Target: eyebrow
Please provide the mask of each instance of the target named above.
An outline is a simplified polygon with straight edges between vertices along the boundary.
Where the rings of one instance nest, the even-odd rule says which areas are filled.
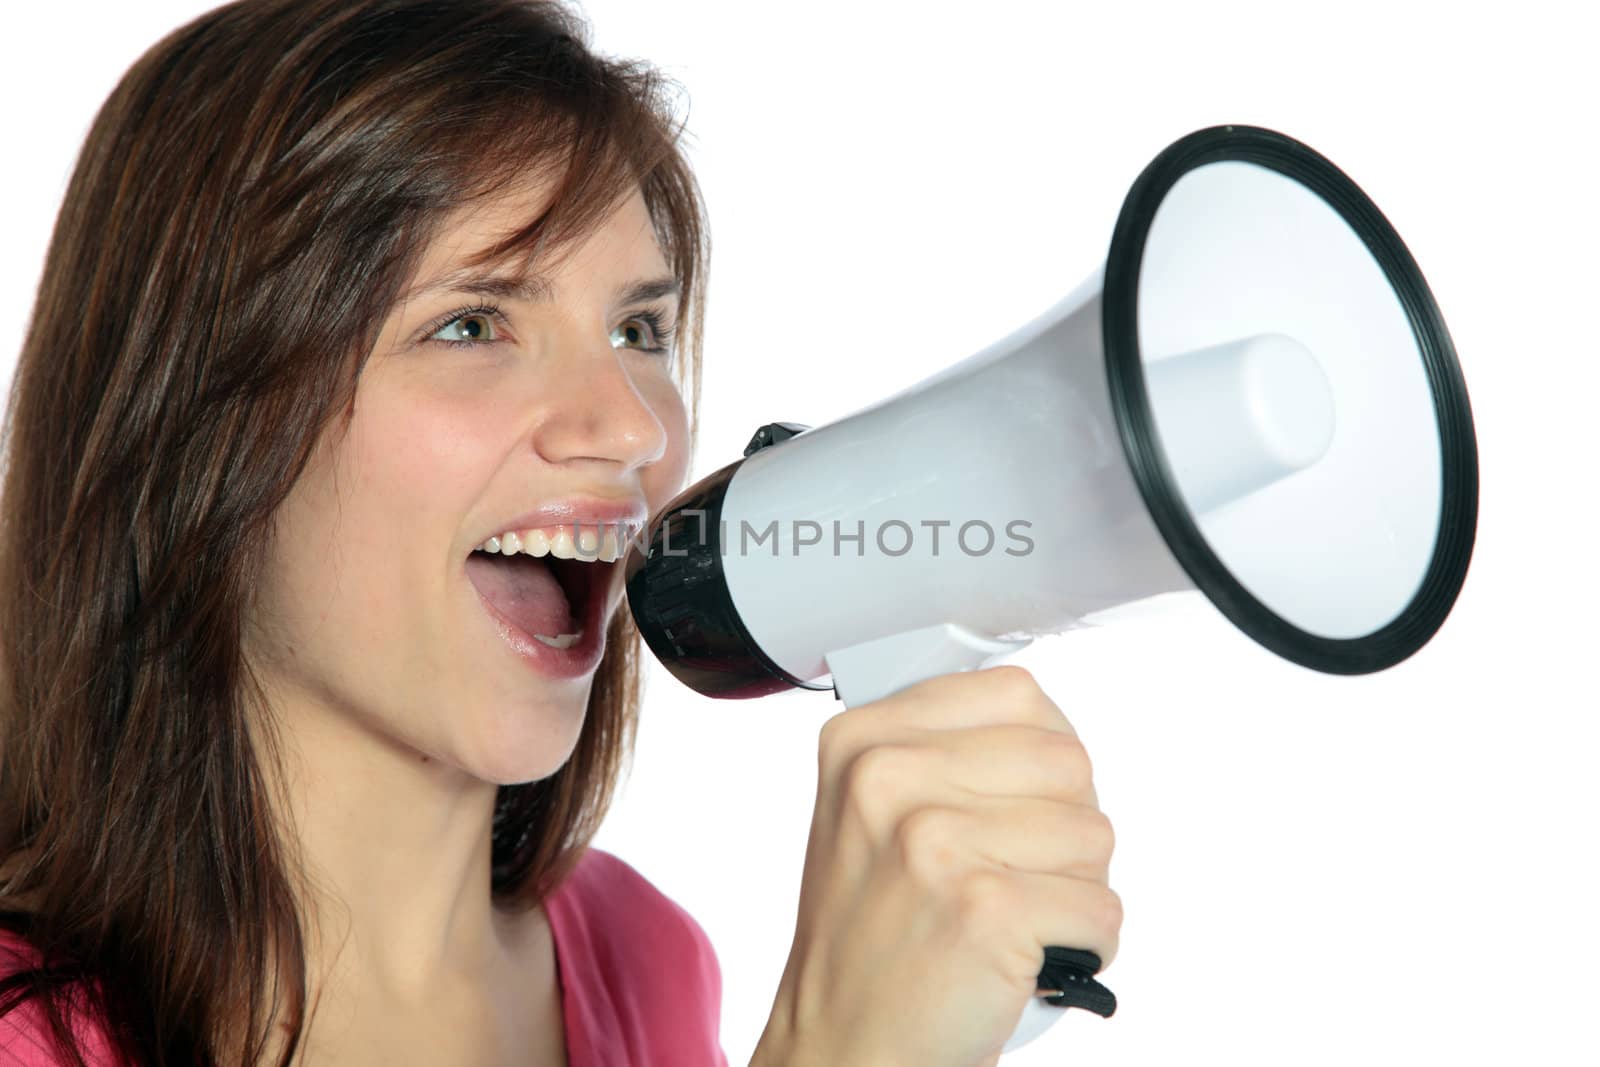
[[[518,299],[530,303],[546,302],[551,299],[552,291],[548,281],[537,275],[506,275],[483,271],[479,268],[465,268],[444,275],[408,294],[408,299],[446,292],[457,292],[501,298]],[[615,295],[618,304],[630,304],[646,302],[669,296],[676,298],[681,294],[681,286],[675,277],[662,277],[632,283],[619,287]]]

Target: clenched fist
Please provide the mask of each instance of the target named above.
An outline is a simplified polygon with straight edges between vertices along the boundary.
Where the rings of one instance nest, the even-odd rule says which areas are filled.
[[[1108,966],[1116,953],[1122,917],[1121,900],[1107,884],[1114,832],[1098,806],[1089,759],[1072,726],[1024,668],[1007,665],[937,677],[835,715],[821,729],[817,798],[804,867],[796,931],[773,1011],[752,1063],[760,1067],[991,1067],[1034,993],[1046,945],[1089,949]]]

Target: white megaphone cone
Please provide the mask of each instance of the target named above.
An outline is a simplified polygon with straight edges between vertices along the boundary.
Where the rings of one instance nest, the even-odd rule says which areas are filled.
[[[1469,404],[1450,340],[1425,282],[1398,236],[1355,184],[1314,151],[1278,133],[1247,127],[1213,127],[1172,144],[1141,175],[1124,202],[1104,269],[1046,313],[995,345],[847,418],[813,430],[780,423],[761,428],[745,458],[715,472],[662,509],[626,562],[629,603],[646,643],[678,679],[711,696],[750,697],[795,687],[832,690],[851,707],[941,673],[980,667],[1037,637],[1093,623],[1120,607],[1164,594],[1198,590],[1262,646],[1310,668],[1343,674],[1381,670],[1413,654],[1437,631],[1455,600],[1470,558],[1476,519],[1477,467]],[[1116,1000],[1093,976],[1100,962],[1092,953],[1048,947],[1038,989],[1005,1050],[1027,1043],[1074,1005],[1109,1016]]]

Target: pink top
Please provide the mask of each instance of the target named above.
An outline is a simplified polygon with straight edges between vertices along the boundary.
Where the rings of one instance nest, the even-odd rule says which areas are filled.
[[[555,946],[569,1067],[728,1067],[719,1038],[721,978],[717,955],[702,928],[686,911],[620,858],[591,846],[571,874],[544,902]],[[0,1018],[0,1067],[57,1067],[39,1006],[30,1000]],[[81,1018],[76,1029],[87,1063],[111,1064],[104,1035],[93,1021]],[[0,977],[15,971],[23,957],[34,959],[30,946],[0,929]]]
[[[721,977],[717,957],[704,931],[690,915],[622,859],[591,847],[568,879],[544,901],[556,948],[569,1067],[728,1067],[719,1040]]]

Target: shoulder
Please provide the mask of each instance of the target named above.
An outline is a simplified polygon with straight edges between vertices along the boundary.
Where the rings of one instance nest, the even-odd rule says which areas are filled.
[[[13,1004],[0,1017],[0,1067],[53,1067],[64,1062],[56,1048],[50,1025],[43,1007],[35,997],[7,992],[0,1000],[0,1005]],[[96,1065],[110,1062],[109,1046],[102,1028],[85,1014],[81,991],[74,988],[70,997],[71,1023],[76,1042],[87,1063]],[[40,962],[39,954],[32,944],[15,932],[0,925],[0,983],[21,971],[37,967]]]
[[[630,864],[610,853],[590,846],[556,894],[574,911],[581,914],[585,926],[616,950],[657,959],[677,960],[707,968],[721,987],[715,953],[707,934],[691,914]]]
[[[569,875],[545,902],[558,951],[569,1046],[576,1053],[572,1062],[631,1063],[656,1067],[728,1067],[720,1045],[721,973],[716,954],[703,928],[685,909],[631,865],[612,854],[590,846]]]
[[[590,846],[580,858],[568,880],[562,884],[561,891],[581,896],[588,903],[600,902],[646,908],[656,915],[671,914],[693,921],[686,911],[633,866],[616,855]]]
[[[629,864],[612,854],[590,847],[571,874],[545,902],[558,949],[570,1047],[586,1052],[586,1062],[633,1063],[664,1067],[693,1064],[697,1067],[727,1067],[726,1057],[720,1046],[722,976],[713,946],[700,924],[681,906]]]

